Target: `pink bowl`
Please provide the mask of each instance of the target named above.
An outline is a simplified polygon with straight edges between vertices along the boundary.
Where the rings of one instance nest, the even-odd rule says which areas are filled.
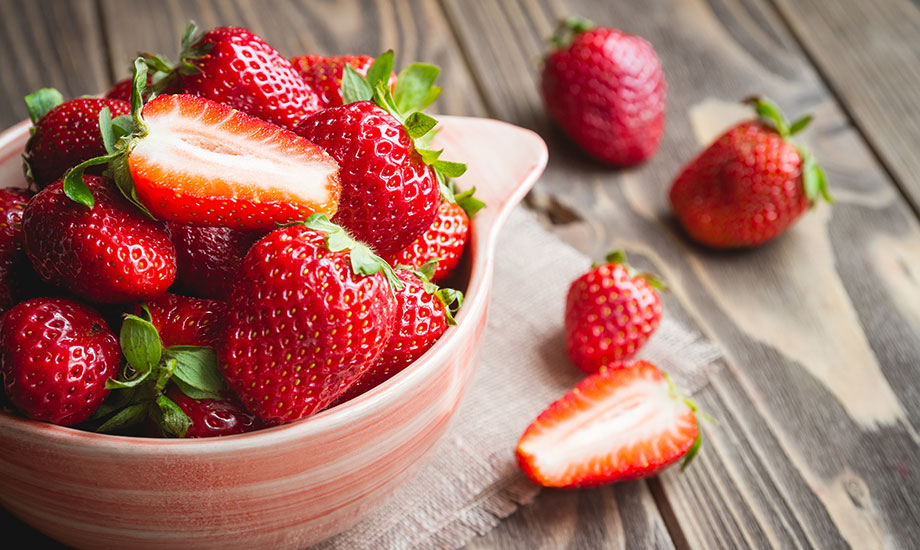
[[[444,116],[436,145],[445,148],[450,159],[465,159],[470,169],[458,182],[464,189],[476,185],[478,194],[489,206],[474,217],[469,279],[465,302],[454,327],[418,361],[386,383],[353,400],[305,420],[252,433],[202,440],[161,440],[102,435],[36,422],[0,412],[0,504],[25,522],[65,544],[82,548],[301,548],[345,530],[382,503],[395,488],[416,471],[444,433],[475,370],[487,314],[497,233],[513,206],[520,201],[542,172],[548,158],[545,144],[535,133],[495,120]],[[23,186],[20,158],[30,126],[24,122],[0,134],[0,186]]]

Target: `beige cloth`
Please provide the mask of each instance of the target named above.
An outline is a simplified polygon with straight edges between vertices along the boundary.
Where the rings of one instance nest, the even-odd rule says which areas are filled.
[[[513,453],[518,439],[525,428],[548,404],[562,395],[584,377],[567,359],[562,331],[564,300],[570,282],[588,269],[592,261],[543,228],[533,214],[519,207],[514,211],[500,235],[496,259],[492,302],[483,342],[482,357],[474,379],[455,416],[451,428],[418,475],[399,488],[384,507],[352,529],[315,547],[322,550],[446,548],[458,548],[475,536],[486,533],[520,506],[533,499],[540,490],[518,470]],[[666,305],[662,323],[638,356],[651,361],[667,371],[688,396],[705,385],[708,372],[715,367],[720,354],[713,345],[669,316]]]

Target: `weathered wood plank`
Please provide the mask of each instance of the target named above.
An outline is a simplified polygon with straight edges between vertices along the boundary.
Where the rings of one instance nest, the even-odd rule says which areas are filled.
[[[920,85],[920,4],[910,0],[882,0],[871,2],[823,2],[819,0],[773,0],[796,36],[817,66],[828,84],[885,165],[889,168],[916,211],[920,212],[920,156],[917,152],[917,145],[920,141],[920,112],[917,108]]]
[[[78,0],[67,2],[22,0],[4,0],[0,5],[0,67],[0,74],[4,75],[0,82],[0,128],[4,128],[29,117],[22,99],[26,94],[43,87],[56,87],[68,98],[102,91],[108,79],[103,54],[104,50],[94,2],[90,0]]]
[[[916,335],[920,329],[920,227],[910,209],[826,89],[771,5],[759,1],[735,0],[601,4],[584,1],[521,0],[515,8],[504,2],[445,0],[445,6],[493,116],[539,130],[550,144],[550,166],[532,195],[534,204],[559,205],[566,219],[584,219],[559,228],[560,234],[594,258],[617,245],[638,252],[673,285],[675,296],[691,315],[687,321],[719,341],[728,353],[726,366],[696,398],[721,423],[703,428],[710,442],[695,466],[682,475],[670,471],[651,484],[673,531],[678,528],[691,547],[907,547],[920,538],[917,515],[919,454],[917,440],[918,384],[911,372],[920,359]],[[774,98],[792,115],[815,111],[817,122],[803,138],[829,172],[838,204],[812,212],[781,240],[753,251],[726,254],[703,250],[686,241],[670,215],[666,192],[675,173],[714,135],[747,113],[733,102],[758,91]],[[545,118],[536,89],[538,69],[533,63],[543,49],[530,35],[519,36],[520,25],[548,34],[548,22],[566,13],[578,13],[647,37],[660,52],[669,84],[669,128],[658,155],[643,167],[615,171],[587,159],[566,142]],[[667,314],[681,315],[679,304],[667,302]]]

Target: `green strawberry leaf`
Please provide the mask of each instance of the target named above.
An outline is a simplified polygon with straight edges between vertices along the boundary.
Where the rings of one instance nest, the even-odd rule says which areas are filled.
[[[343,71],[343,75],[341,87],[343,102],[346,104],[362,101],[370,101],[374,96],[374,89],[356,69],[349,64],[345,64]]]
[[[799,151],[802,161],[802,166],[801,173],[804,193],[813,208],[817,203],[819,196],[829,203],[833,203],[833,199],[830,195],[827,186],[826,176],[822,168],[818,165],[814,156],[808,151],[800,147]]]
[[[151,376],[152,370],[149,370],[141,372],[133,369],[133,376],[128,377],[121,379],[110,379],[106,381],[105,386],[106,389],[128,389],[137,387],[148,380]]]
[[[412,139],[417,139],[421,138],[430,132],[437,124],[437,120],[430,116],[421,112],[414,112],[406,118],[405,125],[407,132]]]
[[[549,41],[555,48],[560,49],[568,47],[576,35],[591,29],[595,26],[593,22],[583,17],[576,15],[572,15],[561,19]]]
[[[174,379],[181,380],[190,386],[203,391],[217,394],[227,386],[220,369],[215,351],[208,347],[190,346],[171,346],[164,351],[164,356],[169,360],[175,360],[176,364],[174,372]]]
[[[369,276],[379,272],[383,274],[387,281],[392,291],[399,291],[403,289],[405,285],[399,280],[391,266],[384,260],[372,252],[371,249],[362,243],[355,243],[349,253],[349,257],[352,269],[355,273]]]
[[[212,399],[219,400],[224,398],[220,393],[218,393],[202,390],[190,385],[177,377],[172,378],[172,380],[181,391],[187,396],[193,399]]]
[[[118,151],[106,155],[87,160],[70,169],[65,176],[63,184],[63,190],[66,196],[72,200],[85,206],[91,210],[94,206],[94,198],[89,188],[83,179],[84,172],[87,167],[102,164],[106,164],[118,157],[122,155]]]
[[[480,210],[486,206],[486,203],[475,197],[474,194],[477,188],[474,187],[459,194],[455,194],[453,198],[458,205],[462,208],[470,219]]]
[[[105,107],[98,113],[98,121],[105,151],[109,154],[115,153],[114,145],[116,140],[114,127],[112,121],[111,113],[109,107]]]
[[[445,316],[448,325],[456,325],[456,321],[454,317],[462,305],[464,297],[463,293],[459,290],[448,288],[443,288],[437,291],[436,296],[440,301],[444,307]]]
[[[111,433],[120,432],[143,421],[147,417],[148,411],[148,403],[137,403],[128,406],[121,410],[97,428],[96,431],[100,433]]]
[[[754,96],[744,101],[753,105],[757,113],[762,121],[775,129],[784,139],[790,135],[790,129],[785,117],[776,103],[768,98],[759,96]]]
[[[608,253],[605,258],[607,263],[612,264],[621,264],[625,266],[628,265],[625,250],[621,249],[617,249]]]
[[[159,395],[156,400],[157,405],[161,416],[160,426],[164,433],[173,437],[184,438],[188,430],[192,426],[192,421],[184,411],[173,401],[164,395]]]
[[[366,82],[372,90],[375,89],[378,83],[388,84],[389,78],[394,66],[394,51],[390,49],[377,57],[367,72]]]
[[[159,364],[163,354],[162,344],[156,328],[152,323],[132,314],[127,314],[124,319],[120,334],[120,343],[127,362],[140,373],[148,373]]]
[[[443,152],[443,149],[437,151],[428,149],[421,149],[417,148],[416,151],[421,157],[426,164],[431,165],[435,162],[437,162],[440,156]]]
[[[809,125],[813,118],[812,114],[808,114],[798,119],[791,124],[788,131],[789,135],[794,135],[799,132],[803,130]]]
[[[146,126],[143,120],[142,111],[144,103],[144,99],[143,95],[147,85],[147,65],[143,57],[137,57],[134,61],[134,67],[131,96],[130,100],[131,106],[131,115],[134,119],[136,128],[139,133],[146,133]]]
[[[702,442],[702,431],[699,426],[699,422],[697,420],[698,432],[697,436],[692,445],[685,455],[680,465],[680,472],[683,472],[690,464],[698,454],[701,448]]]
[[[427,107],[426,103],[434,100],[437,95],[432,98],[431,89],[440,72],[439,67],[425,63],[414,63],[401,70],[397,77],[397,82],[393,93],[393,97],[398,112],[407,115]]]
[[[467,168],[465,164],[461,163],[441,160],[436,160],[430,165],[436,170],[444,176],[450,178],[454,178],[462,176],[466,171]]]
[[[24,100],[31,120],[35,124],[51,110],[64,102],[64,98],[60,92],[53,88],[42,88],[25,96]]]

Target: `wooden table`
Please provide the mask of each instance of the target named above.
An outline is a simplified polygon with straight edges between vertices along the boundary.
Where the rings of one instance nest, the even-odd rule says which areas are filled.
[[[834,548],[919,547],[920,531],[920,223],[920,4],[910,0],[661,0],[612,2],[577,0],[238,1],[152,2],[148,0],[0,0],[0,128],[26,118],[21,96],[42,86],[55,86],[69,96],[100,92],[126,73],[138,49],[175,55],[181,29],[190,17],[205,27],[227,24],[247,26],[284,53],[375,54],[393,46],[399,65],[419,59],[443,66],[441,112],[499,118],[540,131],[551,147],[548,170],[526,201],[567,240],[595,258],[617,245],[670,281],[674,293],[666,299],[665,311],[706,334],[725,350],[725,363],[695,400],[720,422],[704,426],[707,443],[695,465],[682,475],[673,470],[655,479],[580,492],[546,491],[490,533],[469,543],[469,548]],[[669,212],[665,194],[675,173],[711,136],[744,114],[734,102],[752,93],[764,93],[779,102],[791,117],[812,111],[817,119],[803,138],[827,170],[836,205],[817,208],[777,242],[746,252],[720,253],[699,249],[684,238]],[[565,142],[547,120],[536,91],[538,59],[556,19],[566,13],[578,13],[650,39],[662,58],[669,87],[667,132],[657,156],[639,168],[619,171],[593,163]],[[37,546],[48,541],[7,516],[2,518],[5,541],[20,535]]]

